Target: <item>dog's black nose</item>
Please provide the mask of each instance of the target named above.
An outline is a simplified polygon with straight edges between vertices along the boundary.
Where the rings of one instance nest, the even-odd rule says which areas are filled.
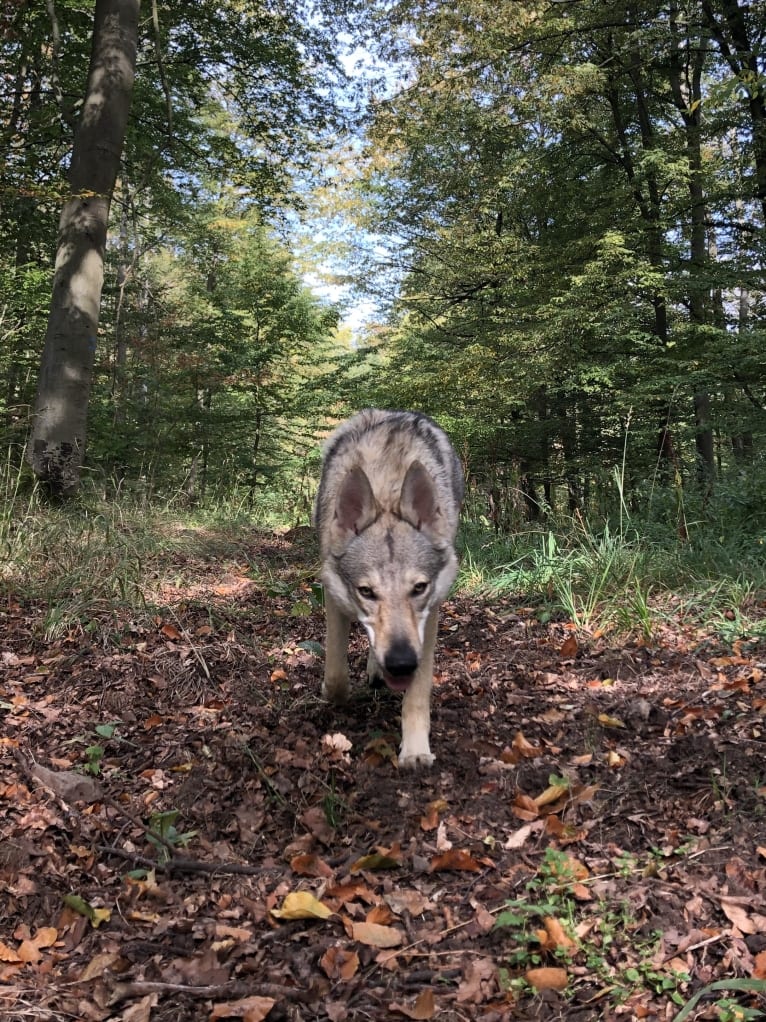
[[[418,663],[416,652],[407,640],[396,640],[386,654],[383,665],[387,673],[396,678],[410,675],[416,670]]]

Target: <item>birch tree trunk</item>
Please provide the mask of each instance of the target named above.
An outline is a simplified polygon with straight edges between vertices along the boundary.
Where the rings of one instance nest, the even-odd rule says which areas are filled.
[[[109,208],[116,181],[126,130],[135,74],[140,0],[96,0],[91,58],[81,118],[76,131],[69,180],[71,191],[60,218],[51,307],[39,375],[27,459],[38,478],[46,483],[52,495],[66,498],[78,489],[85,450],[88,405],[95,358]]]

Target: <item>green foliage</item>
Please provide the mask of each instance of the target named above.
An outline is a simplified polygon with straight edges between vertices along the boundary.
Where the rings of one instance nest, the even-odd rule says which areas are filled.
[[[763,204],[752,187],[753,169],[766,171],[766,150],[728,85],[732,50],[718,5],[685,4],[675,14],[659,3],[613,4],[606,19],[599,3],[491,6],[478,0],[437,11],[404,3],[395,9],[396,38],[386,33],[390,11],[379,25],[384,52],[401,60],[408,87],[394,90],[375,108],[367,184],[379,231],[390,235],[401,282],[395,317],[370,373],[371,392],[381,403],[419,406],[454,425],[477,485],[493,494],[492,521],[501,528],[564,509],[602,516],[614,506],[604,467],[622,464],[622,498],[635,509],[654,485],[708,489],[714,475],[731,480],[744,471],[765,427],[761,370],[764,354],[761,245],[744,222],[763,224]],[[759,24],[744,15],[743,31],[758,38]]]
[[[180,810],[173,809],[156,813],[151,816],[147,833],[147,838],[157,851],[158,861],[163,865],[170,861],[173,850],[179,847],[185,847],[196,835],[196,831],[179,832],[175,825],[180,816]]]
[[[137,337],[117,350],[110,375],[112,387],[99,389],[94,397],[92,459],[115,475],[133,477],[140,472],[147,491],[180,489],[190,500],[221,499],[228,494],[248,489],[252,494],[287,470],[298,476],[315,445],[310,427],[317,415],[310,389],[325,355],[332,354],[335,310],[320,303],[294,273],[289,253],[256,214],[227,213],[224,204],[210,205],[192,235],[147,257],[141,278],[126,297],[122,330]],[[119,425],[119,432],[107,429],[110,421]]]

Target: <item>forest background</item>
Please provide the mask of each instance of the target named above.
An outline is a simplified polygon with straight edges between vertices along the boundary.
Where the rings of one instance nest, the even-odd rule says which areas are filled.
[[[712,1018],[727,1022],[763,1017],[766,1010],[766,746],[765,382],[766,0],[194,0],[13,0],[0,6],[0,505],[0,996],[3,1018],[260,1019],[441,1018],[446,1020]],[[359,683],[346,710],[320,699],[324,631],[317,545],[308,526],[323,439],[340,419],[366,405],[420,409],[440,422],[454,441],[468,480],[456,589],[443,607],[434,681],[434,768],[408,778],[396,768],[399,701]],[[367,655],[360,630],[351,635],[351,671],[361,680]]]
[[[480,534],[532,534],[554,549],[551,529],[562,523],[558,544],[582,529],[653,537],[675,549],[690,544],[740,578],[739,566],[760,563],[763,539],[764,329],[763,232],[766,207],[766,96],[764,89],[765,6],[734,1],[486,4],[474,0],[456,5],[149,3],[139,11],[135,81],[110,211],[92,384],[87,403],[87,456],[74,488],[78,500],[127,498],[139,506],[228,507],[295,525],[307,521],[319,463],[319,440],[338,419],[364,405],[420,408],[444,424],[464,460],[469,481],[467,520]],[[49,314],[57,225],[72,191],[71,159],[86,88],[95,19],[92,6],[65,1],[8,5],[3,16],[2,163],[0,167],[0,417],[6,461],[6,535],[18,538],[18,508],[56,493],[56,481],[34,466],[44,486],[33,493],[24,460]],[[343,316],[364,300],[375,312],[351,329]]]

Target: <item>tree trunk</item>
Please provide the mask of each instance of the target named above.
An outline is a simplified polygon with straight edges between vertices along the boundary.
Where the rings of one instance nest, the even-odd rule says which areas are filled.
[[[708,40],[702,35],[696,39],[684,34],[685,23],[681,23],[677,7],[671,5],[672,44],[670,68],[670,83],[674,102],[684,123],[686,150],[689,168],[688,183],[691,212],[691,230],[689,268],[689,306],[691,323],[696,327],[701,327],[710,322],[709,256],[707,242],[706,217],[706,204],[703,182],[703,160],[701,136],[702,74]],[[702,386],[693,395],[695,419],[695,441],[698,479],[705,490],[713,486],[716,469],[710,398],[707,388]],[[699,331],[697,337],[705,336]]]
[[[34,471],[55,496],[69,496],[78,489],[85,448],[88,404],[94,365],[109,211],[126,131],[135,71],[140,0],[96,0],[91,58],[81,120],[76,131],[69,179],[71,194],[63,208],[60,221],[51,307],[40,369],[27,458]]]

